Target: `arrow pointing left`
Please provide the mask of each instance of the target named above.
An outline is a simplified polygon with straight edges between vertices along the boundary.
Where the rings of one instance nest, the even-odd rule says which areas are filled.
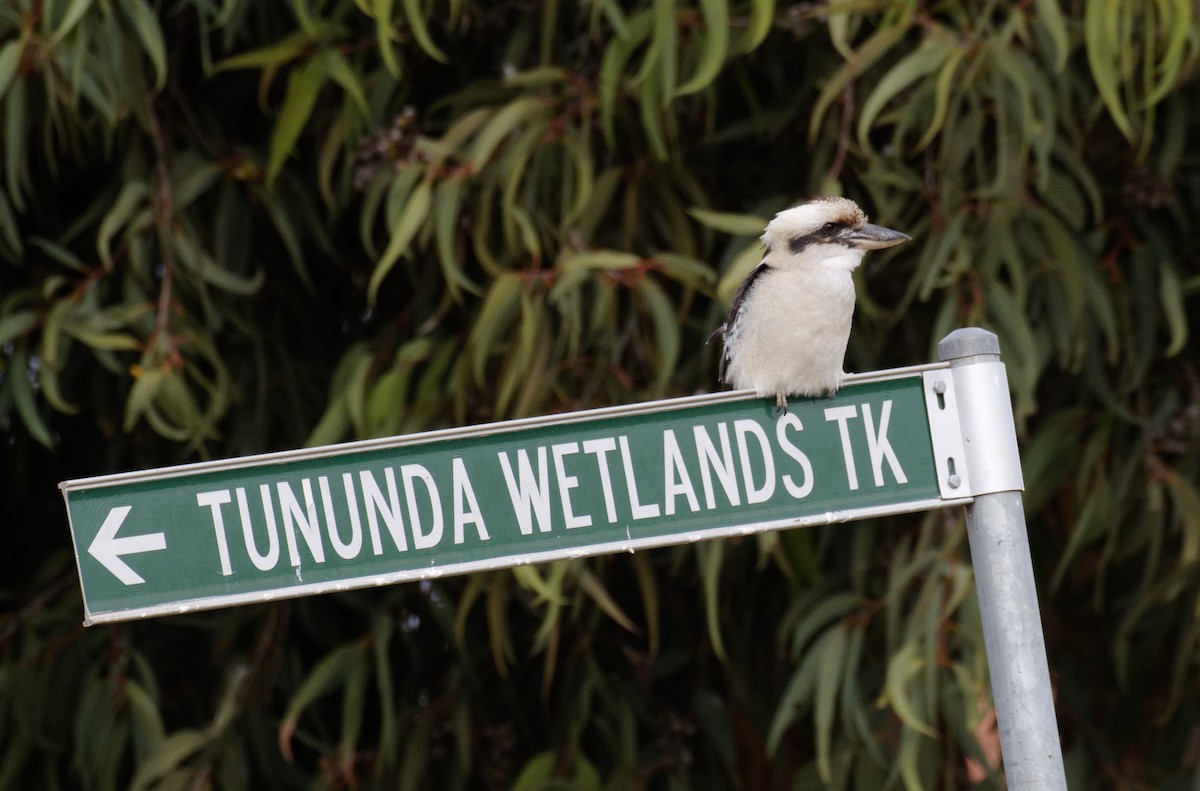
[[[109,512],[100,529],[88,548],[88,552],[109,571],[126,585],[145,583],[145,579],[124,562],[121,556],[166,549],[165,535],[161,532],[137,536],[115,537],[118,531],[131,510],[132,506],[114,506]]]

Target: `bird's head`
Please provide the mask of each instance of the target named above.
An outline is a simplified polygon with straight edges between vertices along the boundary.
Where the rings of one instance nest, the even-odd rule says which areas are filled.
[[[821,267],[850,271],[857,267],[866,251],[890,247],[911,239],[907,234],[869,223],[866,215],[855,202],[846,198],[821,196],[813,198],[801,205],[779,212],[767,226],[761,238],[767,249],[764,260],[768,265],[784,269],[801,269],[809,267]]]

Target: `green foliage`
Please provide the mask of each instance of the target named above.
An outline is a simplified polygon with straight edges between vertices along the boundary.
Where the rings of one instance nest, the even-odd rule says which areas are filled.
[[[0,8],[0,432],[6,515],[0,581],[0,787],[141,788],[955,788],[1001,784],[980,627],[961,520],[946,513],[540,567],[83,631],[58,479],[692,393],[715,386],[716,350],[703,344],[741,279],[757,261],[765,218],[813,193],[845,193],[914,242],[867,260],[847,366],[856,371],[924,362],[953,327],[983,325],[999,333],[1022,431],[1030,524],[1072,787],[1193,787],[1200,702],[1200,384],[1191,316],[1200,282],[1193,227],[1200,205],[1197,1],[1041,0],[844,0],[780,5],[768,0],[480,1],[20,0]]]

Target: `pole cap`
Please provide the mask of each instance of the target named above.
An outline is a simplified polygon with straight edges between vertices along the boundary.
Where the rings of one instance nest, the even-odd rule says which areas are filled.
[[[964,358],[985,355],[999,355],[1000,351],[998,336],[994,333],[984,329],[975,327],[955,329],[938,343],[939,359],[944,362]]]

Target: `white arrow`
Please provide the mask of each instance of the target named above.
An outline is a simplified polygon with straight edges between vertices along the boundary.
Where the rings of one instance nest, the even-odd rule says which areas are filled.
[[[162,550],[166,548],[165,536],[163,532],[117,538],[116,535],[133,506],[117,506],[112,508],[89,547],[87,552],[92,556],[123,583],[129,585],[144,583],[145,579],[136,572],[122,559],[123,555]]]

